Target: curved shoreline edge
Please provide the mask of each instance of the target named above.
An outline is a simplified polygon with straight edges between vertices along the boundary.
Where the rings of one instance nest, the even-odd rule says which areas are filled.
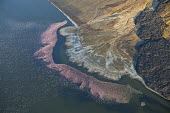
[[[68,20],[69,20],[73,23],[75,28],[79,29],[80,28],[78,24],[71,19],[67,14],[58,7],[57,8],[57,4],[56,6],[52,1],[48,0],[51,4],[55,7],[62,13],[66,16]],[[145,83],[143,79],[138,75],[137,76],[136,70],[132,69],[133,70],[130,69],[129,73],[130,71],[129,75],[130,73],[130,76],[129,77],[133,79],[136,79],[140,81],[141,82],[143,82],[141,83],[145,85]],[[114,79],[107,76],[103,76],[101,77],[105,77],[105,78],[118,81],[121,77],[120,78],[116,78],[116,80],[114,77]],[[131,76],[132,75],[134,75],[133,71],[134,72],[136,73],[135,76]],[[95,72],[95,71],[89,71],[89,69],[87,70],[90,72]],[[70,36],[68,35],[69,36],[63,36],[66,37],[66,38],[67,39],[67,37],[68,37]],[[133,68],[132,66],[133,66],[133,64],[130,68]],[[86,68],[87,68],[87,66],[83,66]],[[81,63],[77,62],[75,62],[81,64],[82,65]],[[68,41],[66,40],[66,43]],[[97,72],[99,71],[96,71],[96,73]],[[74,62],[76,61],[72,61]]]
[[[146,85],[144,80],[138,75],[139,76],[134,77],[128,76],[132,79],[136,79],[140,81],[145,87],[146,88],[151,91],[155,93],[166,100],[170,100],[166,98],[157,92],[150,88]],[[48,1],[61,12],[73,23],[76,28],[79,28],[79,26],[66,14],[52,2],[49,0]],[[107,77],[106,76],[106,78],[107,78]]]
[[[37,59],[41,59],[45,62],[47,63],[47,67],[51,69],[53,69],[60,72],[60,74],[73,83],[77,84],[81,84],[80,85],[79,89],[88,91],[91,95],[100,99],[104,101],[113,101],[119,103],[127,103],[129,102],[132,95],[136,93],[137,94],[141,94],[141,92],[137,90],[136,90],[129,85],[122,85],[114,83],[100,81],[93,77],[85,74],[74,68],[64,64],[55,64],[52,57],[53,48],[55,45],[57,41],[57,36],[56,32],[58,29],[59,28],[63,26],[67,23],[67,21],[63,21],[63,22],[53,24],[42,34],[41,38],[41,42],[44,46],[41,48],[34,54],[37,58]]]

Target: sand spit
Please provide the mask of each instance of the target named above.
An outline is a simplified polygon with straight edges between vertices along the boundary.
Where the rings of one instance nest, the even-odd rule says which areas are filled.
[[[67,23],[67,21],[62,22],[53,24],[43,33],[41,39],[41,43],[45,46],[41,48],[35,53],[35,57],[36,55],[37,59],[41,59],[45,62],[46,62],[48,67],[55,70],[61,72],[59,73],[73,83],[80,84],[80,87],[78,87],[82,90],[88,90],[90,94],[91,94],[95,97],[97,97],[103,100],[113,101],[111,100],[113,100],[118,103],[128,103],[132,94],[137,93],[141,93],[130,86],[128,85],[122,85],[113,83],[105,82],[100,81],[93,77],[85,74],[74,68],[64,64],[55,64],[52,57],[53,48],[55,45],[57,41],[57,39],[56,30],[61,27]]]

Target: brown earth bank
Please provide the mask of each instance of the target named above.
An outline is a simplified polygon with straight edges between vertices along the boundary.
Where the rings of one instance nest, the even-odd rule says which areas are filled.
[[[144,80],[147,86],[157,92],[161,95],[168,99],[170,99],[170,35],[168,34],[170,30],[169,28],[170,14],[170,10],[169,5],[170,7],[170,1],[168,0],[161,0],[159,4],[155,9],[154,11],[151,11],[147,9],[141,12],[141,14],[136,18],[135,22],[137,26],[140,26],[138,30],[138,35],[142,40],[144,43],[138,45],[137,51],[138,57],[137,62],[136,69],[138,73]]]
[[[167,55],[161,55],[165,57],[157,58],[153,53],[155,50],[157,54],[159,50],[159,55],[166,53],[168,54],[169,50],[165,48],[159,49],[156,48],[161,43],[166,42],[168,43],[168,39],[170,34],[170,17],[169,0],[108,0],[102,1],[104,0],[48,0],[51,2],[58,8],[71,18],[74,22],[78,24],[79,28],[64,28],[60,31],[62,35],[66,36],[67,55],[69,56],[69,60],[85,67],[91,72],[97,72],[101,75],[108,78],[115,80],[119,80],[121,76],[127,74],[134,78],[138,78],[142,77],[148,87],[156,91],[160,94],[166,98],[169,98],[169,80],[165,81],[165,78],[168,78],[169,73],[167,72],[169,69],[169,65],[166,65],[161,59],[166,59],[166,62],[169,62]],[[143,67],[147,67],[145,62],[140,62],[142,57],[139,57],[137,62],[137,73],[133,65],[134,54],[136,53],[135,46],[139,44],[138,42],[148,39],[152,41],[160,38],[167,38],[162,40],[157,44],[150,44],[156,49],[149,49],[148,52],[143,52],[147,54],[150,52],[151,56],[160,60],[159,64],[165,64],[167,70],[164,75],[157,74],[157,76],[152,72],[151,68],[150,72]],[[158,65],[154,66],[157,70],[162,71],[162,65],[156,66]],[[142,44],[138,49],[147,48],[147,44]],[[159,79],[160,82],[156,83],[157,77],[160,76],[164,77]],[[147,73],[141,73],[142,68]],[[151,83],[147,82],[149,78]],[[139,56],[141,56],[139,52]],[[154,74],[150,74],[151,72]]]

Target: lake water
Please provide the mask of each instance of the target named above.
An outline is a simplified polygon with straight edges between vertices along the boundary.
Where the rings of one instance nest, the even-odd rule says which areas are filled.
[[[70,83],[56,72],[47,68],[44,63],[40,60],[35,59],[34,54],[38,49],[42,46],[40,42],[41,35],[51,24],[65,20],[67,20],[67,18],[46,0],[0,0],[0,113],[128,113],[126,112],[135,113],[168,113],[170,110],[170,102],[166,100],[154,93],[145,88],[139,81],[133,80],[125,76],[121,81],[116,82],[122,84],[129,84],[135,88],[140,90],[145,93],[142,95],[138,95],[134,96],[129,104],[109,104],[98,102],[91,98],[89,94],[83,92],[77,89],[76,90],[76,85]],[[66,63],[76,68],[93,76],[97,76],[97,74],[88,73],[86,69],[79,67],[74,64],[69,62],[65,54],[64,38],[61,36],[59,36],[59,40],[54,48],[53,56],[56,63]],[[147,106],[141,107],[140,105],[141,102],[145,102]],[[73,25],[69,21],[66,26]],[[103,80],[108,81],[102,78],[99,78]]]

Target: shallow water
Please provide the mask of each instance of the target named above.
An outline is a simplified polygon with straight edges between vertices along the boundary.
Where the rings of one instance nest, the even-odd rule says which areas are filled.
[[[24,112],[33,113],[100,113],[127,113],[128,111],[132,113],[167,113],[170,109],[170,103],[154,93],[145,88],[139,81],[133,80],[127,77],[118,82],[122,84],[130,84],[134,87],[140,90],[145,92],[144,95],[137,95],[131,100],[130,104],[106,104],[98,102],[91,98],[88,94],[81,91],[73,87],[77,87],[70,83],[62,77],[56,72],[47,68],[40,60],[35,60],[34,53],[42,46],[40,42],[41,35],[51,24],[65,20],[67,18],[46,0],[1,0],[0,3],[0,113],[26,113]],[[99,76],[96,74],[88,73],[86,69],[79,67],[74,64],[69,62],[65,54],[65,48],[64,43],[65,39],[61,36],[59,36],[59,40],[54,49],[53,57],[56,63],[66,63],[74,67],[79,69],[83,72],[87,73],[93,76]],[[146,101],[146,106],[141,108],[140,103],[141,101]],[[72,25],[70,21],[66,26]],[[109,81],[103,78],[98,78],[107,81]]]

